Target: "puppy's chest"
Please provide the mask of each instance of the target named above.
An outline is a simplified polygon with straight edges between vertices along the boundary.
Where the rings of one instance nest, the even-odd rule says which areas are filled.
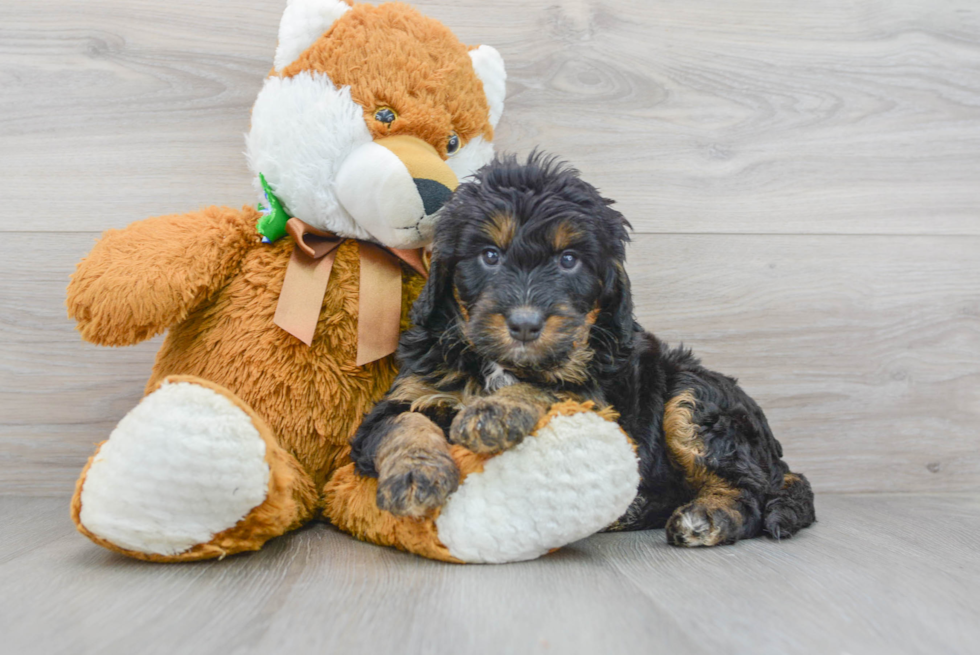
[[[486,393],[491,394],[503,388],[517,383],[518,379],[511,373],[502,367],[499,363],[493,362],[489,362],[483,366],[483,388]]]
[[[388,397],[391,401],[408,403],[413,411],[423,411],[449,419],[457,412],[481,399],[496,395],[516,385],[522,385],[529,389],[533,388],[557,401],[572,400],[583,402],[588,400],[601,401],[601,393],[585,389],[569,389],[515,374],[496,362],[492,361],[477,363],[470,361],[463,367],[437,371],[423,376],[407,375],[398,379]]]

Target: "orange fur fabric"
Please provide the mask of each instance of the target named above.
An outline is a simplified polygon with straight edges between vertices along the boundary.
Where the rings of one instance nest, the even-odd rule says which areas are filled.
[[[314,340],[310,348],[271,323],[293,242],[289,236],[272,245],[261,244],[255,236],[256,210],[246,207],[239,211],[214,207],[199,212],[151,219],[105,235],[73,275],[68,294],[68,309],[86,340],[107,345],[123,345],[145,339],[172,326],[158,354],[146,391],[151,392],[168,376],[193,376],[228,389],[267,424],[289,467],[296,470],[292,486],[319,489],[335,469],[348,461],[349,441],[365,412],[386,392],[396,372],[392,356],[358,367],[356,363],[359,259],[356,242],[346,241],[340,246],[323,303]],[[199,559],[259,547],[265,540],[297,526],[289,522],[260,536],[243,532],[238,536],[247,544],[221,546],[221,535],[212,547],[197,547],[179,558],[153,557],[156,561]],[[425,279],[403,264],[402,330],[408,327],[408,312]],[[131,549],[116,549],[127,555],[142,556]],[[95,539],[100,545],[111,546],[109,541]],[[312,516],[312,509],[302,513],[307,520]]]
[[[354,364],[357,340],[358,268],[357,244],[349,240],[340,246],[323,303],[313,344],[308,347],[272,323],[284,272],[294,244],[289,236],[271,245],[261,244],[254,231],[259,214],[252,208],[237,210],[214,207],[190,214],[155,218],[133,224],[125,230],[108,232],[78,268],[69,286],[68,309],[86,340],[105,345],[123,345],[145,339],[172,326],[158,354],[146,391],[152,391],[166,375],[191,375],[220,385],[232,391],[268,422],[283,448],[297,459],[318,487],[347,455],[347,445],[363,415],[387,390],[396,372],[391,356],[358,368]],[[403,269],[402,329],[408,327],[408,311],[425,280],[406,265]]]
[[[488,106],[480,80],[470,73],[468,48],[457,41],[449,29],[434,19],[424,17],[411,7],[397,2],[374,7],[366,4],[355,5],[333,28],[328,39],[322,40],[281,72],[284,77],[291,77],[301,72],[316,71],[326,73],[335,84],[351,86],[353,101],[365,108],[367,123],[375,138],[405,134],[409,134],[440,145],[437,149],[445,155],[445,136],[454,130],[465,143],[477,135],[492,140],[494,130],[487,121]],[[376,107],[391,107],[399,118],[389,126],[371,119]]]

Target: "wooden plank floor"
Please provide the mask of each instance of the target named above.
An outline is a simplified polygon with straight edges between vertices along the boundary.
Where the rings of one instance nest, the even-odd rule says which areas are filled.
[[[356,541],[321,523],[273,541],[261,552],[201,564],[159,565],[129,560],[97,547],[75,532],[67,516],[67,498],[0,497],[0,652],[22,655],[164,653],[371,653],[477,654],[482,653],[622,653],[725,654],[812,653],[968,655],[980,644],[980,495],[821,495],[817,500],[818,524],[783,543],[761,539],[713,549],[689,550],[667,547],[662,531],[597,535],[537,561],[503,566],[457,566],[434,562]]]

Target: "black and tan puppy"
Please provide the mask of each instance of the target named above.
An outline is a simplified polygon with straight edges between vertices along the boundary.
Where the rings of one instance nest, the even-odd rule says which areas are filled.
[[[420,516],[441,505],[458,484],[458,472],[448,453],[448,443],[457,443],[477,452],[499,452],[520,442],[554,401],[570,398],[612,405],[621,415],[620,423],[638,446],[642,481],[632,507],[609,529],[626,531],[666,526],[669,543],[685,546],[711,546],[767,533],[780,539],[814,522],[813,494],[805,477],[789,471],[760,407],[730,378],[703,368],[688,350],[668,348],[634,322],[629,280],[624,268],[628,221],[570,168],[535,154],[523,165],[512,158],[495,161],[458,189],[437,224],[430,280],[413,308],[414,327],[403,335],[399,350],[402,369],[387,397],[372,410],[354,438],[352,456],[360,473],[379,477],[378,505],[396,514]]]

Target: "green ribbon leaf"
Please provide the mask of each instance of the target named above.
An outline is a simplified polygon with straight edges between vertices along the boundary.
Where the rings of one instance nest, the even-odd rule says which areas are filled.
[[[290,217],[283,207],[282,203],[268,184],[263,174],[260,173],[259,177],[268,206],[259,204],[258,208],[264,214],[257,222],[257,231],[263,236],[263,242],[269,243],[274,242],[286,235],[286,224]]]

